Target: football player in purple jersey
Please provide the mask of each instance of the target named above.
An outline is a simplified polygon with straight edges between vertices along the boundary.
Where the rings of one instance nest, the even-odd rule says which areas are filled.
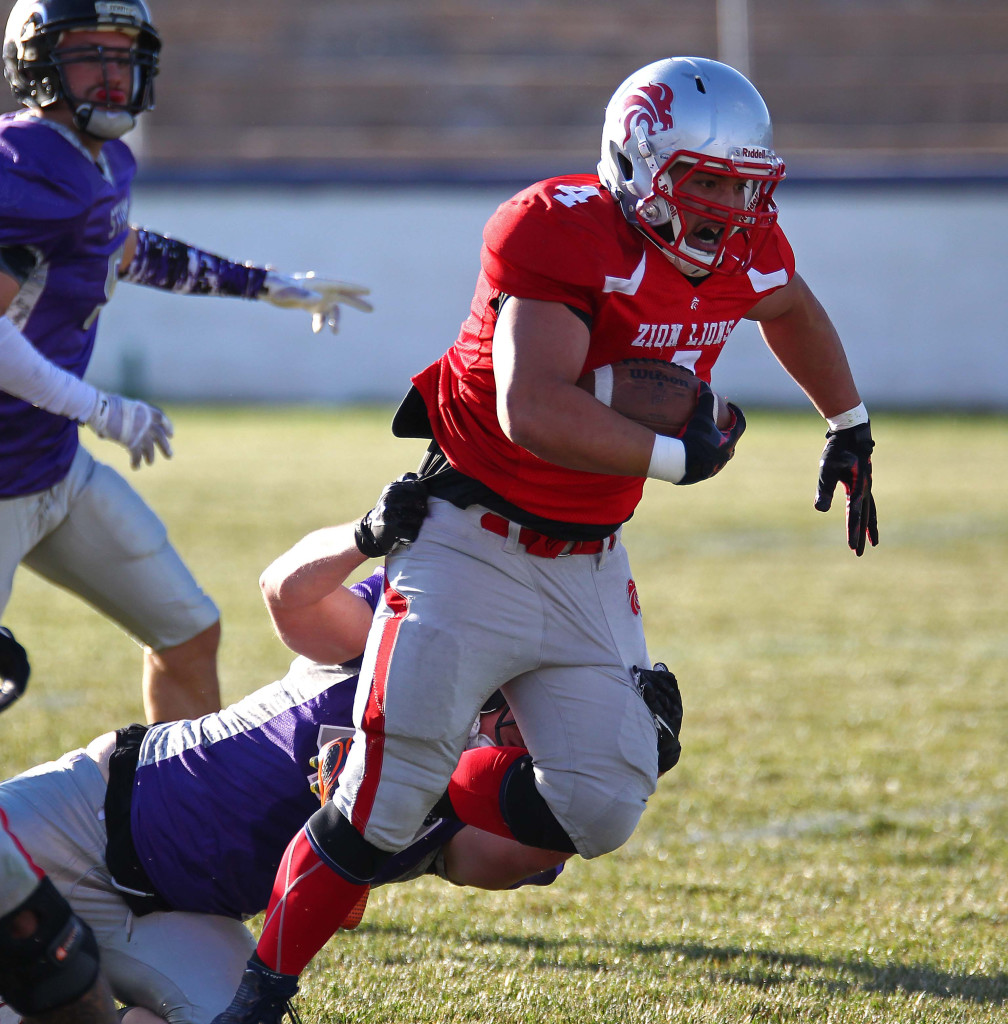
[[[366,288],[305,274],[286,276],[261,267],[237,263],[130,223],[130,191],[137,164],[122,137],[151,106],[161,41],[142,0],[16,0],[7,23],[3,52],[5,75],[24,110],[0,116],[0,612],[9,600],[15,571],[21,563],[89,601],[144,645],[143,699],[148,722],[192,716],[220,708],[216,662],[220,614],[169,543],[163,524],[118,473],[92,459],[79,445],[79,424],[129,449],[133,468],[171,454],[172,424],[157,406],[101,391],[82,380],[92,355],[99,314],[120,279],[184,294],[232,296],[310,312],[314,331],[337,328],[341,303],[367,312]]]
[[[0,808],[0,1016],[5,1013],[4,1006],[17,1007],[27,1024],[116,1024],[117,1019],[108,985],[99,972],[99,950],[92,930],[77,915],[25,849]],[[7,628],[0,627],[0,713],[24,692],[31,672],[26,652]]]

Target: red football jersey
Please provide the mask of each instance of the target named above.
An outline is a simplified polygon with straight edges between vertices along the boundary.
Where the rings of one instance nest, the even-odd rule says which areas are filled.
[[[497,419],[492,353],[497,299],[501,294],[568,304],[586,313],[591,320],[590,345],[582,373],[602,365],[633,357],[661,358],[687,366],[706,381],[733,327],[760,299],[788,282],[794,273],[794,256],[782,232],[777,227],[747,274],[730,276],[714,274],[698,281],[685,277],[646,236],[629,225],[616,202],[593,175],[572,175],[540,181],[501,205],[484,227],[480,273],[469,316],[451,350],[413,379],[427,405],[435,437],[453,467],[489,486],[508,501],[538,516],[574,523],[613,523],[627,521],[640,499],[644,478],[585,473],[545,462],[507,439]]]

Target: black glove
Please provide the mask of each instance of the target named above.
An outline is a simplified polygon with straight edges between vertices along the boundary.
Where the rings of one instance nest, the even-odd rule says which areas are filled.
[[[718,473],[733,456],[737,442],[745,430],[746,422],[742,410],[731,402],[727,403],[734,416],[732,423],[725,432],[717,427],[714,417],[715,397],[707,382],[701,382],[700,392],[695,411],[678,436],[685,446],[686,473],[678,484],[690,484],[708,479]]]
[[[407,473],[384,488],[376,505],[360,521],[355,529],[355,541],[360,552],[369,557],[381,557],[388,554],[401,543],[409,543],[417,538],[422,522],[427,513],[427,487],[415,473]]]
[[[30,674],[30,665],[25,649],[14,638],[9,629],[0,626],[0,713],[4,710],[22,695],[26,688]]]
[[[642,669],[633,665],[632,670],[635,683],[654,720],[657,733],[659,774],[666,772],[678,763],[681,752],[679,738],[682,722],[683,710],[682,701],[676,678],[663,663],[657,662],[652,669]]]
[[[872,473],[871,456],[874,446],[869,422],[827,433],[827,440],[822,453],[814,505],[815,509],[824,512],[830,510],[837,483],[843,484],[847,497],[847,531],[849,547],[860,557],[864,552],[867,538],[874,547],[879,541],[875,502],[871,490]]]

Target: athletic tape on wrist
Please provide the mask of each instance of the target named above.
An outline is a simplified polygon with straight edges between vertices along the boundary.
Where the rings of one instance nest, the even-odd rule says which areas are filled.
[[[826,417],[830,430],[836,431],[867,423],[869,419],[868,413],[864,404],[860,403],[859,405],[849,410],[834,417]]]
[[[677,483],[682,480],[686,472],[685,446],[681,440],[657,433],[655,440],[647,473],[648,477],[662,480],[673,483]]]

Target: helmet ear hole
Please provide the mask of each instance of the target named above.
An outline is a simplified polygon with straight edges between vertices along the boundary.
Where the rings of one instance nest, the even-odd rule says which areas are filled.
[[[629,179],[633,178],[634,171],[632,162],[623,152],[619,151],[616,155],[616,159],[621,172],[624,178]]]

